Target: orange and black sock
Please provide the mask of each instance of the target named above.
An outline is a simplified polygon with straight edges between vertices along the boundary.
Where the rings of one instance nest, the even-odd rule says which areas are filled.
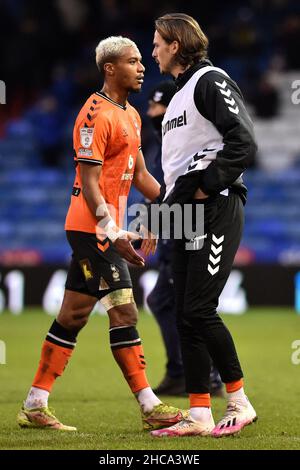
[[[66,329],[55,320],[54,321],[49,331],[43,344],[39,366],[33,382],[32,386],[46,390],[50,392],[55,381],[58,376],[61,376],[73,352],[73,350],[76,344],[76,339],[77,333]]]
[[[232,393],[237,391],[241,389],[244,385],[243,379],[240,379],[229,383],[225,383],[225,385],[227,393]]]
[[[142,344],[135,326],[122,326],[120,327],[114,327],[110,328],[110,345],[115,359],[122,371],[124,376],[130,387],[132,392],[135,393],[149,386],[145,372],[146,364]]]
[[[210,395],[209,393],[205,393],[201,394],[200,393],[196,394],[197,393],[191,393],[190,395],[189,393],[190,408],[197,407],[205,407],[210,408],[211,406],[211,400]]]

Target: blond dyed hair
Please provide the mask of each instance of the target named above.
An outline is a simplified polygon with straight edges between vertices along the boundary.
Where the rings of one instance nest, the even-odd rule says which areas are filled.
[[[122,55],[123,49],[127,47],[135,47],[138,51],[138,48],[134,41],[133,41],[128,38],[120,36],[112,36],[107,38],[100,41],[95,50],[96,54],[96,63],[99,70],[102,75],[104,75],[104,63],[112,62]]]

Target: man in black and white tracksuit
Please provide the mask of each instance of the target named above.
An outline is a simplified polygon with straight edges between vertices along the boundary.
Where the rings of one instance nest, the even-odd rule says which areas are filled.
[[[161,395],[181,395],[185,394],[185,382],[180,344],[178,332],[176,325],[176,313],[174,284],[171,264],[172,240],[166,239],[161,239],[158,244],[158,265],[159,275],[156,283],[153,289],[147,298],[147,302],[160,328],[167,358],[166,372],[164,377],[158,386],[154,389],[154,393]],[[163,185],[164,177],[161,162],[161,151],[162,137],[161,128],[163,119],[169,103],[176,92],[177,88],[173,80],[164,80],[155,86],[149,96],[147,115],[151,120],[159,148],[153,165],[150,171],[157,181]],[[210,394],[214,397],[224,397],[223,386],[220,376],[216,367],[212,364],[210,376]]]
[[[163,73],[172,73],[178,90],[170,102],[162,124],[162,163],[166,187],[161,192],[161,201],[168,204],[190,204],[194,207],[200,204],[204,210],[204,231],[201,237],[202,247],[195,244],[194,249],[187,249],[188,239],[183,238],[175,241],[173,253],[173,268],[176,298],[178,326],[180,336],[187,391],[190,399],[190,412],[188,418],[172,427],[152,432],[153,436],[211,435],[215,437],[237,433],[244,427],[257,419],[256,413],[245,394],[243,386],[243,375],[231,334],[217,313],[218,299],[227,280],[240,242],[243,226],[243,207],[245,203],[247,190],[242,181],[242,174],[254,157],[256,150],[252,123],[246,110],[241,92],[235,82],[221,69],[214,67],[206,56],[208,40],[197,22],[187,15],[174,13],[165,15],[156,21],[153,56]],[[226,386],[228,401],[226,412],[220,422],[215,425],[212,414],[209,391],[209,378],[211,359],[215,363]]]

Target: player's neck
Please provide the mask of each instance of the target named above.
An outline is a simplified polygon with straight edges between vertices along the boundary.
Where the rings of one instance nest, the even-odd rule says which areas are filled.
[[[121,90],[117,89],[110,85],[104,84],[101,90],[102,94],[103,93],[109,98],[115,102],[123,106],[125,106],[127,101],[128,96],[128,92],[124,90],[120,91]]]
[[[175,64],[171,71],[171,75],[176,79],[177,78],[179,74],[183,74],[189,67],[190,69],[190,65],[184,67],[178,64]]]

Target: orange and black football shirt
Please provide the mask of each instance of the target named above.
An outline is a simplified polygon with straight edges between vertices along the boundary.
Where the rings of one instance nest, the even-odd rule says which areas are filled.
[[[124,200],[126,201],[132,182],[137,155],[141,145],[141,122],[139,114],[128,102],[123,106],[113,101],[102,93],[98,92],[90,96],[79,113],[75,123],[73,134],[73,142],[75,154],[74,158],[76,163],[76,173],[70,206],[66,218],[65,229],[92,233],[96,232],[97,219],[90,210],[82,193],[82,187],[79,162],[102,165],[102,169],[99,180],[99,188],[107,204],[112,205],[115,209],[111,215],[118,226],[122,226],[124,209]],[[122,208],[120,209],[119,201],[121,201]]]

